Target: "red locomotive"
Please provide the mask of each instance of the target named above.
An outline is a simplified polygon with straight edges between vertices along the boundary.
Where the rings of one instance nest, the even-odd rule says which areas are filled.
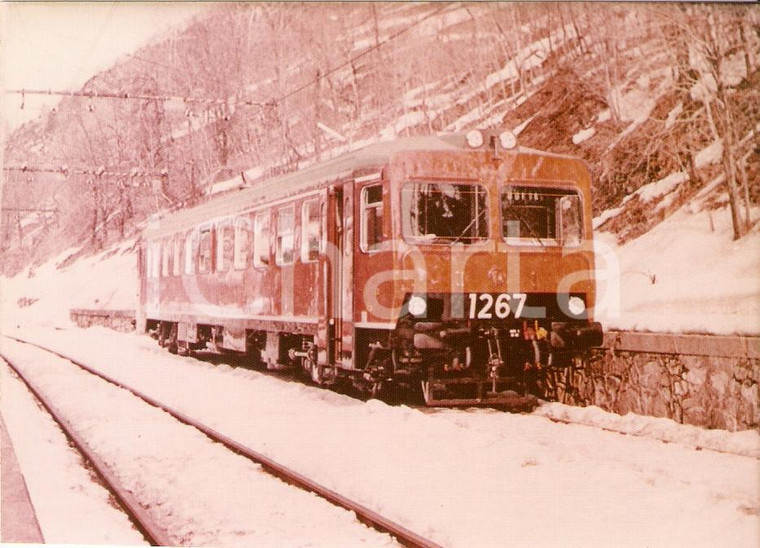
[[[378,144],[214,198],[201,205],[164,216],[146,229],[139,259],[140,283],[138,328],[157,333],[161,344],[181,353],[207,348],[244,354],[256,365],[302,367],[316,384],[329,385],[346,380],[374,393],[387,386],[421,388],[427,404],[469,404],[498,401],[510,389],[525,389],[526,371],[562,365],[602,342],[602,326],[592,320],[595,292],[589,172],[578,159],[516,147],[512,133],[474,130],[466,134],[408,138]]]

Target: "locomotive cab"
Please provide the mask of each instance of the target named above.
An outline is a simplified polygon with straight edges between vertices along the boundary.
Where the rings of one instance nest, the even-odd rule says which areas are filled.
[[[533,151],[498,148],[505,141],[492,132],[473,145],[450,152],[419,151],[399,153],[391,159],[386,175],[392,203],[391,242],[386,259],[394,268],[393,283],[378,287],[373,298],[390,304],[380,307],[394,324],[383,343],[379,332],[357,339],[372,340],[366,350],[365,378],[377,383],[389,382],[421,386],[427,405],[465,405],[506,402],[515,393],[541,393],[541,382],[548,368],[566,366],[602,342],[602,328],[592,317],[595,296],[589,177],[585,167],[579,160]],[[365,315],[373,315],[373,307],[365,303]]]

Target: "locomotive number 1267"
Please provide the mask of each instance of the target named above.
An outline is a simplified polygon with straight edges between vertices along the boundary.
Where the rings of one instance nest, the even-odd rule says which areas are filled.
[[[484,293],[469,293],[469,319],[506,319],[513,310],[515,318],[520,318],[527,299],[527,295],[523,293],[515,293],[511,294],[507,293],[496,294]]]

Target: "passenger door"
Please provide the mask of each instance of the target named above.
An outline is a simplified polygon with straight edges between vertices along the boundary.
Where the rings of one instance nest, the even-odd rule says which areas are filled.
[[[350,219],[344,218],[344,213],[352,209],[346,207],[344,200],[350,200],[351,191],[344,191],[344,184],[335,184],[328,189],[323,223],[325,242],[320,258],[320,274],[322,289],[324,313],[320,315],[317,342],[319,349],[318,361],[320,366],[330,368],[342,365],[345,348],[346,318],[350,326],[352,300],[351,295],[350,267],[352,263],[350,240],[348,234],[350,230]]]

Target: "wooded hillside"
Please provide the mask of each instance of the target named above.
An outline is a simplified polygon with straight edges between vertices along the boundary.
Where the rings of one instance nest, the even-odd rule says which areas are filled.
[[[665,4],[484,4],[434,3],[262,4],[219,4],[180,31],[135,53],[94,78],[37,121],[27,123],[6,138],[2,222],[3,270],[11,273],[30,261],[41,262],[57,251],[82,244],[87,251],[135,233],[147,216],[160,210],[199,202],[215,183],[256,184],[257,178],[298,168],[367,143],[398,136],[502,126],[514,129],[522,145],[581,156],[589,163],[595,182],[594,215],[619,207],[604,225],[624,240],[639,235],[709,183],[728,192],[737,239],[751,227],[751,206],[760,200],[760,97],[760,11],[753,6]],[[669,193],[670,203],[657,209],[636,192],[645,185],[684,173]]]

